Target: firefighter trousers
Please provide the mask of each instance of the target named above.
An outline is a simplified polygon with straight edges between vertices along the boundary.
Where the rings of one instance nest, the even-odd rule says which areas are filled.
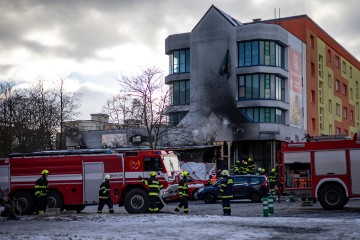
[[[158,206],[156,202],[157,200],[157,196],[152,196],[152,195],[150,196],[149,194],[149,212],[152,213],[158,213],[159,211],[159,210]]]
[[[222,199],[223,215],[227,215],[230,216],[231,214],[230,198],[222,198]]]
[[[178,211],[176,212],[180,211],[181,208],[184,207],[184,213],[188,213],[188,198],[186,196],[182,196],[179,204],[175,209],[175,211]]]
[[[99,199],[98,211],[96,212],[101,213],[103,208],[105,204],[107,204],[109,211],[109,213],[114,213],[113,206],[113,204],[111,198],[106,198],[108,199]]]
[[[36,198],[37,213],[40,214],[42,214],[46,212],[47,202],[47,196],[40,196]]]

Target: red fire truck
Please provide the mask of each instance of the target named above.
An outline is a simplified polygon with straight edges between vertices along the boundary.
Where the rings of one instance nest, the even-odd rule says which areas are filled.
[[[360,197],[360,141],[355,133],[354,139],[344,139],[325,137],[313,138],[314,141],[309,142],[287,143],[282,143],[280,151],[278,155],[279,177],[279,185],[282,186],[283,193],[303,198],[312,198],[314,202],[318,200],[324,209],[332,210],[333,209],[340,209],[348,202],[349,198],[353,198]]]
[[[170,198],[176,193],[178,185],[180,168],[178,157],[173,152],[148,150],[123,152],[124,153],[114,152],[108,153],[103,150],[75,151],[69,151],[32,153],[23,155],[17,154],[10,155],[8,158],[0,159],[0,187],[7,192],[9,196],[17,206],[22,214],[32,214],[35,208],[34,187],[35,182],[41,175],[43,169],[49,170],[48,183],[49,181],[48,207],[80,211],[87,205],[93,205],[98,204],[98,195],[99,187],[106,174],[111,175],[111,197],[114,203],[124,206],[128,213],[142,213],[148,211],[148,195],[147,188],[140,182],[139,177],[148,178],[151,171],[159,173],[156,178],[160,180],[164,186],[163,197]],[[159,208],[163,207],[159,201]]]

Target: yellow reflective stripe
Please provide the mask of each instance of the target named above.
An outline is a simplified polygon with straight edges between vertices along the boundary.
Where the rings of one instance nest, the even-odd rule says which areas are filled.
[[[160,188],[160,186],[158,185],[149,185],[149,188]]]
[[[159,193],[149,192],[149,195],[152,196],[157,196],[158,194]]]
[[[221,196],[221,198],[233,198],[233,196],[231,195],[227,196]]]
[[[47,186],[35,185],[35,188],[47,188]]]
[[[108,199],[108,197],[104,196],[99,196],[99,199]]]

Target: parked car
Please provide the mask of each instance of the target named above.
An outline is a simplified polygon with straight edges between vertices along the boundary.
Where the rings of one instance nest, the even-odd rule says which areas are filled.
[[[263,197],[267,197],[269,193],[268,182],[267,178],[265,176],[249,175],[234,175],[230,177],[232,177],[234,181],[233,193],[234,199],[249,199],[253,202],[260,202]],[[202,200],[206,203],[215,203],[220,197],[220,192],[221,184],[225,179],[221,179],[212,185],[207,186],[199,190],[197,197]]]
[[[188,187],[188,195],[189,199],[197,200],[198,198],[197,196],[200,188],[201,189],[205,187],[204,180],[202,180],[194,179],[193,177],[189,176],[187,177],[187,181],[186,183]],[[170,198],[163,199],[168,202],[169,201],[176,200],[180,198],[179,194],[175,194]]]

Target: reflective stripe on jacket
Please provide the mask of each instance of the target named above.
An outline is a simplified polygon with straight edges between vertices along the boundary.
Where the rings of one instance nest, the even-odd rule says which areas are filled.
[[[220,192],[221,196],[221,198],[233,198],[233,187],[234,183],[232,178],[228,176],[227,176],[223,178],[225,179],[224,180],[221,184]]]
[[[108,199],[110,196],[110,185],[109,181],[107,181],[103,182],[100,186],[99,195],[99,199]]]
[[[149,180],[143,179],[142,178],[142,183],[147,186],[148,186],[149,192],[149,196],[157,196],[162,188],[163,188],[163,185],[159,181],[154,178],[150,178]]]
[[[181,179],[178,187],[180,197],[181,196],[186,196],[187,198],[188,194],[188,187],[186,183],[186,177]]]
[[[35,183],[35,195],[36,197],[40,197],[47,196],[48,188],[48,182],[46,178],[42,177],[38,179]]]

